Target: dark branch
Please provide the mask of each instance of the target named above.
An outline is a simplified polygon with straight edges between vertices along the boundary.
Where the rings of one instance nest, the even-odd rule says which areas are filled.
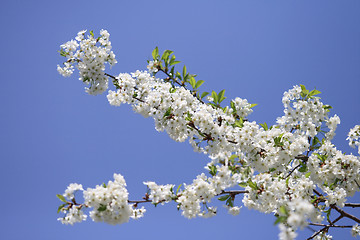
[[[221,193],[217,194],[217,196],[225,194],[235,195],[249,193],[249,191],[245,190],[231,190],[227,191],[222,191]]]
[[[339,228],[351,228],[354,226],[347,225],[341,226],[343,225],[329,225],[314,223],[309,223],[309,225],[316,226],[320,226],[330,228],[330,227]]]
[[[358,223],[360,223],[360,219],[348,213],[341,209],[337,206],[334,204],[330,205],[331,208],[336,210],[338,212],[343,216],[351,219]]]
[[[360,207],[360,203],[345,203],[345,207],[352,207],[353,208]]]
[[[117,80],[117,78],[116,77],[106,73],[104,73],[104,75],[109,77],[115,80]]]
[[[334,226],[334,222],[335,223],[340,220],[340,219],[344,217],[343,215],[340,215],[338,218],[333,221],[332,221],[330,225],[324,225],[326,226],[316,232],[310,237],[306,240],[310,240],[312,239],[322,232],[327,232],[330,227],[330,226]]]

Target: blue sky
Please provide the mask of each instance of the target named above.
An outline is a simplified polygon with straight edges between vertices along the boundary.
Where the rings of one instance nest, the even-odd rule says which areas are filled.
[[[297,84],[320,90],[323,101],[333,107],[333,113],[340,116],[341,122],[334,141],[340,150],[354,153],[345,140],[348,130],[360,122],[360,67],[360,2],[356,0],[338,1],[325,0],[309,1],[277,0],[269,1],[125,1],[2,1],[0,12],[1,42],[0,68],[2,113],[0,120],[1,125],[0,178],[3,190],[0,200],[2,210],[0,238],[5,239],[123,239],[216,239],[220,238],[277,239],[278,229],[273,226],[274,217],[245,209],[237,217],[229,216],[221,207],[219,216],[211,219],[198,219],[188,220],[182,217],[174,205],[153,207],[148,204],[145,218],[118,226],[113,226],[89,221],[70,227],[58,223],[56,211],[59,202],[55,195],[63,192],[69,183],[76,182],[91,187],[111,179],[114,172],[124,174],[131,199],[139,199],[146,190],[143,181],[152,180],[160,184],[189,182],[202,172],[207,159],[205,155],[194,153],[188,143],[175,143],[164,133],[156,133],[152,120],[133,113],[129,106],[111,107],[107,102],[105,95],[94,97],[83,92],[84,85],[75,76],[66,79],[57,74],[56,67],[63,59],[58,55],[59,45],[75,37],[77,32],[84,29],[98,31],[103,28],[108,30],[118,62],[109,72],[113,74],[144,69],[154,47],[158,46],[160,50],[172,49],[179,60],[186,64],[189,72],[206,81],[202,88],[206,91],[226,89],[228,100],[238,96],[258,104],[249,120],[272,123],[283,111],[281,100],[283,92]],[[335,239],[347,239],[351,236],[348,230],[334,233]],[[298,239],[308,236],[312,233],[305,229]],[[358,193],[353,200],[360,202]],[[359,214],[358,208],[353,214]]]

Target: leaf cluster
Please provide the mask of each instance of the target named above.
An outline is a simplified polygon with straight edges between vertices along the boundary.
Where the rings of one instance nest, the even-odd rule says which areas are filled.
[[[304,85],[300,85],[301,89],[302,90],[300,94],[301,96],[304,100],[311,99],[315,98],[315,96],[316,95],[320,94],[321,92],[315,89],[311,90],[312,91],[307,90],[305,86]],[[316,98],[320,98],[321,97],[316,97]]]

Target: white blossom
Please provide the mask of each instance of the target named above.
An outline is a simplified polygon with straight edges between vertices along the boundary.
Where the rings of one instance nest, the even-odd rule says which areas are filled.
[[[354,148],[357,146],[358,148],[358,153],[360,156],[360,125],[356,125],[354,128],[350,129],[349,133],[348,134],[347,140],[349,141],[349,145]]]
[[[134,215],[133,211],[132,206],[128,204],[128,192],[126,188],[126,184],[124,178],[119,174],[114,174],[114,181],[109,181],[107,185],[97,185],[96,188],[88,188],[84,193],[85,204],[89,207],[91,207],[94,209],[90,212],[90,216],[95,222],[102,221],[113,225],[128,222],[129,218]],[[138,210],[136,214],[140,213]]]
[[[77,190],[81,190],[82,192],[83,188],[81,184],[73,183],[71,183],[67,188],[64,193],[63,196],[69,199],[70,200],[74,198],[74,192],[79,191]]]
[[[360,226],[357,224],[356,223],[353,227],[352,226],[351,233],[353,237],[357,237],[360,236]]]
[[[88,218],[87,217],[83,212],[83,211],[78,208],[78,207],[74,205],[68,210],[61,210],[67,215],[65,216],[56,220],[61,221],[62,224],[68,224],[72,225],[75,223],[84,221]]]

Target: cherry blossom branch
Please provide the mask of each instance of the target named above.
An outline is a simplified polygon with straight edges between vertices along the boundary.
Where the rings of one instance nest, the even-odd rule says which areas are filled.
[[[198,129],[192,121],[189,121],[187,124],[189,127],[197,131],[201,136],[206,136],[201,140],[206,141],[212,141],[216,140],[210,135],[212,134],[202,132],[200,129]],[[188,90],[185,85],[186,84],[180,83],[178,82],[176,78],[175,78],[166,71],[164,70],[160,67],[157,69],[167,75],[169,79],[171,79],[181,87],[182,87]],[[302,154],[299,155],[294,158],[297,159],[302,160],[306,162],[307,161],[309,157]],[[300,164],[295,167],[295,168],[291,170],[285,178],[289,177],[297,168],[301,166],[301,164]],[[117,80],[118,79],[114,76],[107,73],[104,73],[104,75],[109,77],[113,79],[113,80]],[[226,139],[227,142],[234,144],[239,144],[235,141],[231,141],[233,140]],[[145,101],[134,96],[133,97],[133,98],[141,102],[145,103]],[[201,103],[205,104],[202,100],[197,97],[197,98]],[[220,124],[218,125],[221,125],[221,121]]]

